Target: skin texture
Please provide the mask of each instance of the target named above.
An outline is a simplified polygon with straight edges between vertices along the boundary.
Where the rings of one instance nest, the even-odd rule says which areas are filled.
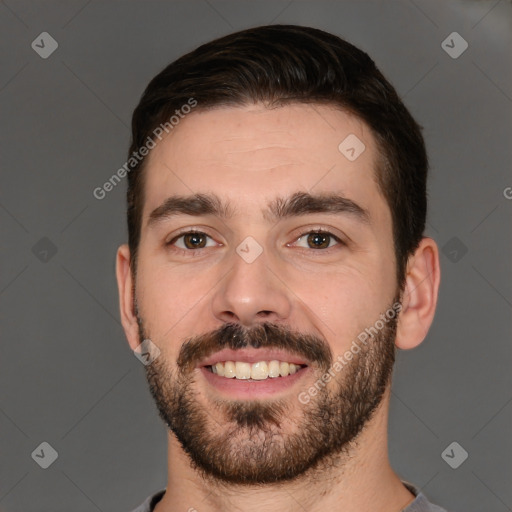
[[[177,432],[168,431],[168,489],[156,512],[195,509],[201,512],[234,510],[296,511],[299,503],[308,511],[326,510],[398,512],[414,499],[389,465],[387,450],[387,418],[390,392],[388,380],[394,345],[407,350],[423,342],[434,316],[440,277],[438,250],[434,241],[426,237],[409,260],[401,312],[395,325],[391,322],[306,405],[296,398],[323,376],[331,361],[346,353],[363,330],[373,325],[398,297],[390,211],[373,177],[378,154],[373,136],[364,122],[333,107],[317,105],[290,105],[274,109],[253,105],[191,113],[151,151],[146,169],[145,202],[136,278],[130,273],[130,254],[126,244],[118,249],[117,268],[122,322],[132,351],[147,337],[162,351],[156,361],[145,369],[162,418]],[[299,356],[307,353],[298,342],[300,335],[308,336],[312,347],[327,349],[311,359],[308,372],[292,386],[270,397],[252,400],[224,396],[209,384],[195,365],[199,360],[194,352],[185,352],[185,345],[218,349],[230,346],[230,336],[222,335],[222,326],[231,325],[250,346],[265,325],[282,329],[280,343],[285,347],[298,347]],[[368,224],[351,214],[315,213],[276,220],[264,215],[268,203],[278,196],[284,198],[299,192],[341,194],[369,212]],[[234,214],[229,220],[206,214],[199,217],[182,214],[148,225],[149,214],[173,194],[215,193],[224,203],[229,201]],[[355,134],[367,147],[355,161],[349,161],[337,148],[349,134]],[[235,249],[250,235],[263,251],[251,264],[246,262]],[[196,243],[178,236],[191,229],[207,234],[204,249],[186,249]],[[342,242],[327,238],[328,249],[318,249],[307,236],[326,229]],[[327,428],[314,431],[319,415],[323,415]],[[334,428],[343,435],[330,436]],[[272,483],[271,474],[282,476]]]

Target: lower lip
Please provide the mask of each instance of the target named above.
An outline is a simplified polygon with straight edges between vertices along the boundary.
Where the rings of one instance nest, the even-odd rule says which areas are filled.
[[[227,395],[246,398],[267,396],[284,391],[288,390],[305,377],[309,370],[307,366],[300,369],[294,374],[283,377],[269,378],[262,380],[246,380],[234,378],[228,378],[217,375],[210,371],[205,367],[201,367],[200,370],[209,384]]]

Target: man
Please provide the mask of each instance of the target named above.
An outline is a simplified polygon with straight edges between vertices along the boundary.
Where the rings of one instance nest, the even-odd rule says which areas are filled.
[[[420,130],[392,88],[365,53],[337,37],[312,28],[277,25],[243,31],[208,43],[172,63],[151,81],[133,115],[128,181],[128,243],[117,250],[117,273],[122,321],[131,348],[144,357],[149,385],[162,419],[168,427],[168,480],[166,489],[148,498],[138,511],[274,511],[413,512],[440,511],[412,484],[402,481],[389,464],[387,449],[387,420],[395,349],[410,349],[422,343],[433,320],[440,278],[438,248],[433,240],[425,237],[427,156]]]

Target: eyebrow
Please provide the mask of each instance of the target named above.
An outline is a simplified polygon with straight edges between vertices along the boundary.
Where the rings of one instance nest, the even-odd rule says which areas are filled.
[[[340,214],[348,215],[364,224],[371,224],[370,212],[350,199],[334,193],[312,194],[305,192],[298,192],[286,198],[278,197],[269,202],[266,210],[262,210],[263,218],[268,221],[272,222],[291,217],[307,215],[315,213]],[[150,213],[147,224],[148,227],[178,215],[201,216],[216,216],[223,220],[229,220],[237,214],[237,210],[229,203],[223,203],[217,195],[210,193],[208,194],[176,195],[168,197],[164,202]]]

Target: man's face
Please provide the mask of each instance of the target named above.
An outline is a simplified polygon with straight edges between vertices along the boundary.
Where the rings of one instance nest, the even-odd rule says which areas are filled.
[[[161,415],[189,455],[193,465],[207,477],[238,484],[268,483],[292,479],[346,452],[380,403],[392,369],[396,320],[382,316],[398,298],[390,211],[374,180],[378,148],[368,128],[360,120],[327,106],[293,105],[270,110],[260,105],[190,113],[150,154],[146,169],[145,193],[135,292],[141,341],[148,338],[161,350],[159,357],[146,368],[151,390]],[[218,198],[224,217],[201,202],[165,203],[170,197],[198,195]],[[365,149],[354,161],[350,148],[338,147],[351,133],[364,143]],[[232,378],[212,373],[212,363],[234,361],[220,366],[218,372],[227,372]],[[284,363],[297,363],[299,370],[287,376]],[[363,343],[365,328],[378,333]],[[312,201],[330,196],[331,202]]]

